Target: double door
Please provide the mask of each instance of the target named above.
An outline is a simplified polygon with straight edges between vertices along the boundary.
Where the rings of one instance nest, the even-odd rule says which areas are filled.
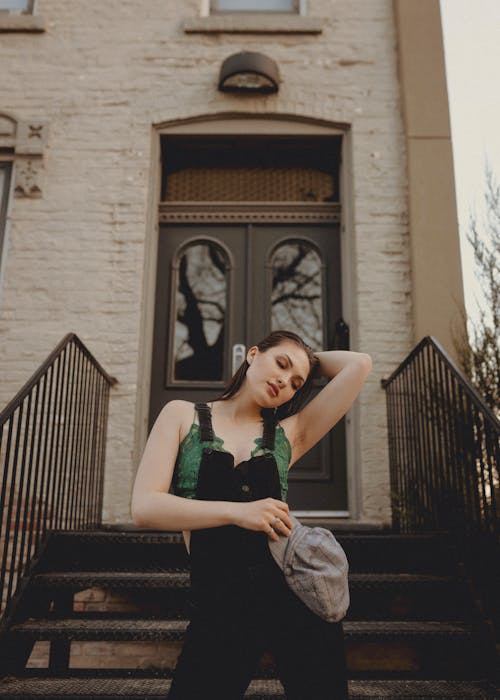
[[[221,394],[230,377],[245,358],[247,349],[273,330],[286,329],[297,333],[316,350],[332,348],[334,323],[341,317],[340,242],[338,225],[277,225],[276,224],[162,225],[159,234],[157,278],[149,428],[167,401],[180,398],[192,401],[209,401]],[[288,502],[293,511],[345,511],[347,501],[346,484],[345,427],[343,418],[329,434],[290,469]],[[314,392],[320,391],[322,381],[319,380]]]

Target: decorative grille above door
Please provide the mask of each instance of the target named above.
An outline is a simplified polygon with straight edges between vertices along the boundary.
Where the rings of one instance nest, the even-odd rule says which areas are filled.
[[[309,168],[225,168],[214,167],[212,168],[186,168],[171,174],[167,177],[166,202],[229,202],[334,202],[335,184],[333,174]]]

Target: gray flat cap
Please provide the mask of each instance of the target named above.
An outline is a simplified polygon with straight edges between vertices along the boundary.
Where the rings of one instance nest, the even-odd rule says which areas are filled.
[[[281,535],[278,541],[268,540],[271,553],[277,563],[283,571],[288,584],[295,594],[315,613],[329,622],[340,621],[345,615],[350,603],[348,583],[348,562],[345,552],[330,530],[319,527],[310,527],[301,524],[294,515],[289,515],[294,526],[289,537]]]

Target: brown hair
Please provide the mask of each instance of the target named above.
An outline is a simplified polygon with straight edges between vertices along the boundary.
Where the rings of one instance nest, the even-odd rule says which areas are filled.
[[[258,348],[260,352],[264,352],[286,340],[290,340],[294,342],[305,351],[308,357],[310,365],[310,371],[303,385],[289,401],[274,409],[262,409],[263,412],[267,412],[274,413],[275,420],[278,421],[299,411],[305,404],[309,398],[312,390],[312,383],[317,373],[317,369],[319,365],[319,361],[311,347],[305,343],[301,337],[293,332],[285,330],[277,330],[272,332],[262,340],[255,344]],[[236,394],[242,385],[249,367],[249,363],[245,360],[230,380],[223,393],[214,400],[227,400]]]

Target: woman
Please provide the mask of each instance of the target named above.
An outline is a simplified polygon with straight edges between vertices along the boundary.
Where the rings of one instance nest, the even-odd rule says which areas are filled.
[[[308,609],[289,588],[283,574],[270,553],[267,541],[290,536],[292,525],[286,500],[288,470],[342,418],[354,401],[372,367],[369,354],[347,351],[313,352],[296,333],[276,331],[248,350],[246,359],[222,395],[208,405],[174,399],[165,405],[152,428],[137,474],[132,497],[132,517],[135,525],[164,530],[182,530],[190,558],[192,616],[174,672],[169,700],[183,700],[207,697],[228,700],[242,699],[264,653],[270,651],[288,700],[340,700],[348,697],[342,622],[328,623]],[[314,377],[320,374],[331,379],[312,400],[305,403]],[[172,481],[177,495],[168,493]]]

